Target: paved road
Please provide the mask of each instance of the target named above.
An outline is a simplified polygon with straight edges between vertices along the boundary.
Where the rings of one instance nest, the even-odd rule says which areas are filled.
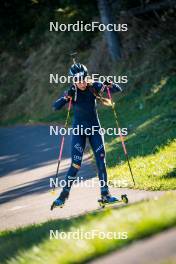
[[[49,136],[49,125],[40,125],[36,126],[18,126],[11,128],[0,128],[0,216],[0,230],[18,227],[33,223],[38,223],[50,219],[70,217],[74,215],[82,214],[89,211],[98,209],[97,199],[99,195],[98,180],[94,188],[83,186],[74,186],[69,199],[66,205],[63,209],[57,209],[51,212],[49,209],[53,200],[57,195],[53,196],[50,191],[49,182],[50,178],[54,176],[57,164],[58,146],[61,139],[57,135]],[[117,195],[127,193],[131,203],[144,199],[154,197],[161,194],[161,192],[150,192],[111,188],[112,194]],[[84,156],[83,164],[78,176],[83,178],[87,186],[96,178],[96,170],[87,152]],[[60,168],[60,180],[64,177],[70,164],[70,137],[66,136],[65,145],[63,153],[63,157]]]
[[[161,264],[172,263],[176,263],[176,228],[173,228],[153,236],[152,237],[134,242],[130,245],[118,251],[112,253],[108,255],[88,263],[91,264],[123,264],[121,263],[130,264],[156,264],[163,263]]]

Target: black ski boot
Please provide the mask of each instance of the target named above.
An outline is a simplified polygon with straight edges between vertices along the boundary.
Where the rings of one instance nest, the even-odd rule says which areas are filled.
[[[65,203],[66,199],[68,199],[69,193],[69,191],[67,190],[63,190],[58,198],[53,202],[51,206],[51,210],[52,210],[56,207],[63,208],[63,207]]]
[[[106,204],[111,204],[115,203],[119,201],[116,197],[111,196],[111,195],[108,188],[105,187],[101,189],[101,199],[98,200],[99,203],[101,207],[105,207]]]

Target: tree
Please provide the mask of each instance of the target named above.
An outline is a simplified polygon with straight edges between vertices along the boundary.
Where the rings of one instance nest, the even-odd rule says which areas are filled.
[[[121,58],[121,50],[120,41],[119,37],[118,32],[114,31],[105,31],[105,37],[106,39],[109,52],[110,55],[113,61],[115,61]],[[112,15],[111,13],[111,9],[107,1],[108,0],[98,0],[98,6],[101,19],[101,22],[106,25],[112,23],[113,23]]]

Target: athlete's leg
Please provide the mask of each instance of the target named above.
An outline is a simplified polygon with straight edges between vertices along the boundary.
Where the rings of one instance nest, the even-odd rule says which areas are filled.
[[[93,135],[89,136],[89,141],[94,153],[98,170],[98,174],[101,188],[101,194],[105,194],[105,195],[109,193],[108,189],[107,180],[107,176],[105,155],[104,138],[100,133],[97,132]]]
[[[86,136],[84,135],[72,135],[71,152],[71,157],[72,159],[71,164],[66,176],[63,189],[60,195],[61,200],[62,199],[64,199],[68,198],[69,193],[72,185],[77,176],[78,170],[80,169],[82,160],[83,154],[85,148],[86,140]]]

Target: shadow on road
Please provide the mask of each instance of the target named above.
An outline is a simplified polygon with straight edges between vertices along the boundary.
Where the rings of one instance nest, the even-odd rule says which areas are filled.
[[[0,131],[0,177],[4,177],[7,176],[13,179],[14,174],[25,172],[31,173],[30,171],[33,169],[46,166],[55,163],[57,167],[57,160],[58,156],[61,137],[57,136],[49,136],[49,126],[45,125],[41,126],[19,126],[11,128],[1,128]],[[16,199],[29,195],[38,193],[42,193],[50,191],[50,178],[55,176],[55,174],[48,176],[48,173],[41,178],[41,171],[38,179],[30,181],[28,176],[28,182],[22,183],[12,187],[14,188],[0,193],[0,205]],[[95,170],[92,170],[92,166],[88,161],[87,156],[83,161],[82,167],[78,175],[85,180],[96,176]],[[71,137],[67,136],[65,142],[63,153],[63,159],[68,158],[70,150],[70,143]],[[62,168],[59,173],[59,179],[62,180],[64,179],[70,164],[64,168]],[[45,168],[43,168],[43,172],[45,173]],[[10,176],[9,173],[13,173]]]
[[[41,193],[48,192],[52,190],[52,188],[50,188],[50,178],[53,178],[54,180],[55,174],[49,176],[41,178],[42,179],[32,181],[24,184],[18,185],[13,187],[13,189],[0,193],[0,204],[3,204],[15,199],[29,195],[39,193],[37,194]],[[90,164],[87,164],[87,160],[85,159],[83,164],[84,170],[83,170],[78,173],[78,177],[80,178],[80,176],[82,180],[87,180],[95,177],[96,175],[96,173],[92,174],[91,172],[90,174]],[[59,172],[59,179],[58,183],[62,180],[64,180],[67,172],[67,168]]]
[[[41,125],[39,126],[18,126],[11,128],[0,128],[0,177],[5,176],[10,173],[17,170],[21,170],[25,171],[39,167],[45,163],[56,160],[58,156],[61,137],[53,135],[51,137],[49,134],[49,125]],[[67,140],[65,140],[65,145],[63,153],[63,159],[70,149],[70,139],[67,135]]]

